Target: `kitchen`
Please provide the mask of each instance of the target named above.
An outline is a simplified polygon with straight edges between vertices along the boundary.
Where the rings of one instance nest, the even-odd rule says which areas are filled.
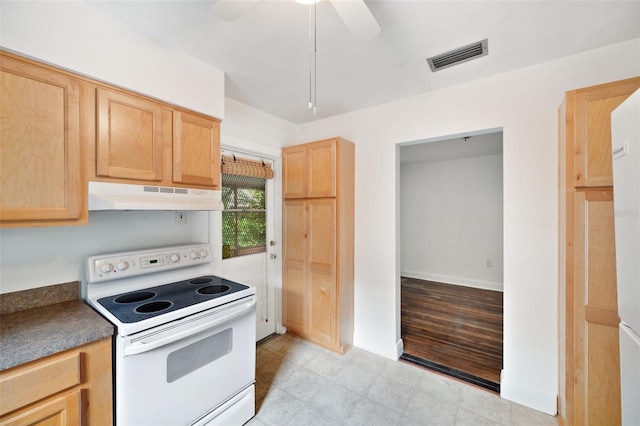
[[[224,96],[224,72],[135,32],[116,20],[80,2],[29,4],[2,2],[2,43],[3,47],[88,75],[183,105],[221,119],[221,144],[277,156],[281,147],[339,135],[356,142],[355,307],[354,346],[395,360],[400,342],[399,317],[396,213],[397,185],[396,170],[390,159],[396,158],[397,143],[503,127],[504,131],[505,336],[502,397],[548,413],[555,414],[558,389],[557,330],[557,109],[566,90],[638,76],[638,37],[590,50],[448,88],[351,113],[297,125]],[[143,240],[151,246],[197,241],[209,232],[207,214],[189,213],[187,225],[176,227],[173,213],[106,212],[92,213],[88,227],[2,229],[0,236],[2,258],[1,293],[5,293],[82,279],[82,260],[93,253],[124,250],[130,242]],[[174,68],[156,64],[181,64]],[[174,79],[178,72],[187,78]],[[162,235],[153,231],[162,226]]]

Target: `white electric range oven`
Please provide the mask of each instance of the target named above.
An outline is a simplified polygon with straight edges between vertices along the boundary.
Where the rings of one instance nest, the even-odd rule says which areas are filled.
[[[114,372],[116,426],[242,425],[255,414],[255,313],[256,293],[253,287],[210,275],[211,249],[206,243],[91,256],[86,261],[87,278],[84,292],[87,302],[116,326]]]

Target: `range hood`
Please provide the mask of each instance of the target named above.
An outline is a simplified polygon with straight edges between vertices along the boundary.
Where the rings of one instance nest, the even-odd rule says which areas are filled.
[[[221,191],[186,188],[125,184],[90,181],[88,186],[89,198],[88,207],[89,211],[106,210],[192,210],[206,211],[223,210]]]

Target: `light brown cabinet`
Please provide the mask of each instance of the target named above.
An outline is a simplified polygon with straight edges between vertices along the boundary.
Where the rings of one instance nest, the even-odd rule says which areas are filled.
[[[568,120],[574,119],[573,131],[575,140],[580,142],[575,145],[574,187],[608,187],[613,185],[612,171],[611,122],[610,114],[615,109],[638,87],[638,79],[630,79],[611,84],[605,84],[577,90],[571,93],[573,107],[573,111],[568,111]]]
[[[352,345],[353,333],[353,315],[354,159],[354,145],[340,137],[291,147],[283,149],[283,189],[285,196],[283,211],[283,324],[292,332],[332,350],[343,353]],[[302,186],[296,179],[308,184]]]
[[[220,189],[220,123],[210,118],[174,109],[173,144],[173,183],[202,185]]]
[[[612,426],[621,424],[619,345],[616,278],[611,149],[610,113],[640,86],[640,77],[622,81],[567,92],[559,111],[559,162],[560,168],[559,217],[559,421],[565,425],[601,425]]]
[[[213,189],[220,189],[220,120],[199,114],[0,50],[0,227],[51,226],[84,224],[88,222],[87,185],[88,180]]]
[[[80,130],[80,112],[81,84],[79,80],[68,75],[0,51],[0,169],[1,179],[0,202],[0,220],[3,227],[56,225],[86,223],[87,219],[84,174]]]
[[[139,96],[99,86],[96,90],[97,123],[96,152],[96,172],[97,176],[130,179],[136,179],[150,181],[161,181],[163,177],[162,107],[158,104]]]
[[[0,425],[80,425],[85,424],[108,425],[112,424],[112,399],[111,338],[106,338],[4,371],[0,373]]]
[[[126,182],[121,179],[146,182],[155,185],[203,186],[212,189],[220,189],[220,129],[219,120],[164,105],[144,97],[114,89],[98,87],[96,92],[97,118],[96,157],[96,180]]]
[[[287,199],[296,198],[336,197],[336,159],[337,139],[330,139],[307,144],[299,145],[283,150],[283,198]]]

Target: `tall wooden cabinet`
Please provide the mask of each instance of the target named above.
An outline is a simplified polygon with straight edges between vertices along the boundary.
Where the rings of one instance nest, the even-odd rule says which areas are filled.
[[[610,113],[640,86],[640,77],[567,92],[559,111],[559,164],[560,168],[559,213],[559,419],[563,425],[598,425],[615,426],[621,423],[619,346],[616,280]]]
[[[352,345],[353,329],[354,187],[354,145],[341,137],[283,148],[283,237],[283,324],[293,333],[337,352],[344,353]]]

